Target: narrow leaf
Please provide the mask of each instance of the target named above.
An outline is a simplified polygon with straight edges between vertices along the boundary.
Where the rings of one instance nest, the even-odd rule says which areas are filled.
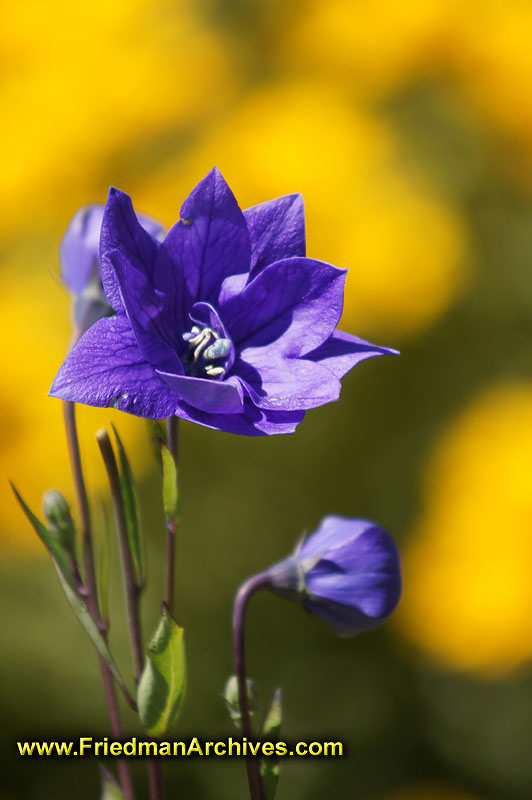
[[[101,791],[100,800],[124,800],[124,796],[116,780],[110,771],[100,765],[100,773],[102,786]]]
[[[84,602],[77,596],[75,592],[66,580],[56,563],[58,574],[62,587],[69,602],[78,620],[91,640],[100,656],[104,659],[115,679],[121,688],[127,693],[127,689],[120,673],[107,644],[100,631],[97,625],[92,618]]]
[[[116,438],[119,461],[120,485],[120,491],[125,514],[128,540],[135,576],[135,583],[138,588],[144,585],[144,546],[139,521],[138,508],[133,475],[125,449],[116,429],[113,424],[113,430]]]
[[[77,594],[74,579],[65,557],[63,550],[47,529],[33,513],[26,504],[14,486],[12,486],[17,498],[32,525],[50,553],[61,584],[68,601],[80,623],[91,640],[100,656],[104,659],[120,687],[127,693],[126,687],[106,642],[84,603]]]
[[[179,500],[177,467],[172,454],[164,444],[161,448],[161,453],[163,465],[163,502],[166,519],[176,526],[179,518]]]
[[[25,502],[14,485],[11,484],[16,497],[23,510],[34,529],[53,559],[59,572],[61,573],[64,579],[73,590],[75,585],[74,578],[68,563],[67,556],[63,548],[59,542],[54,536],[30,509]]]
[[[152,451],[159,468],[162,474],[163,466],[161,451],[161,447],[167,443],[167,439],[164,427],[159,420],[147,419],[146,421],[149,440]]]
[[[167,608],[163,605],[160,622],[146,652],[146,660],[139,684],[137,700],[140,719],[147,733],[153,736],[162,736],[176,722],[184,700],[186,688],[186,665],[184,647],[184,631],[172,618]]]
[[[263,727],[263,737],[269,741],[276,741],[279,735],[282,719],[282,699],[281,690],[279,687],[274,693],[271,705],[264,722]],[[279,778],[279,771],[280,771],[278,759],[274,757],[264,757],[261,761],[261,774],[266,800],[274,800]]]

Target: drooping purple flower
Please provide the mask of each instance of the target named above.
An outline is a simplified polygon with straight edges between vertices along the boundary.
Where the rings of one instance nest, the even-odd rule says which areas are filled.
[[[306,610],[325,621],[342,635],[348,636],[380,625],[394,611],[401,593],[401,577],[398,551],[394,540],[388,533],[372,522],[335,516],[327,516],[322,521],[318,529],[305,540],[291,557],[275,565],[266,572],[266,585],[278,594],[301,603]]]
[[[101,271],[106,298],[116,314],[100,320],[83,336],[59,370],[50,393],[61,398],[97,406],[111,406],[143,417],[164,418],[174,414],[216,429],[250,435],[293,432],[308,409],[338,399],[341,378],[363,358],[394,352],[335,329],[342,311],[345,271],[305,256],[304,204],[300,195],[288,195],[242,211],[218,169],[213,169],[196,187],[181,206],[181,217],[160,243],[138,222],[129,196],[111,188],[103,218],[100,245]]]
[[[104,210],[104,204],[90,204],[80,208],[72,218],[60,244],[59,252],[62,282],[71,290],[73,297],[73,313],[77,339],[102,317],[109,316],[114,313],[106,298],[103,288],[100,272],[99,243]],[[152,236],[159,238],[165,230],[159,223],[144,215],[138,214],[138,221]]]

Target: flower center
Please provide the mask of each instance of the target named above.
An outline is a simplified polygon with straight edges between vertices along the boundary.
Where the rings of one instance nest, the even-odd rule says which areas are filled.
[[[189,375],[196,377],[222,378],[227,370],[229,357],[232,349],[232,343],[230,339],[221,337],[212,327],[194,325],[189,332],[182,334],[183,338],[189,345],[188,357],[185,362],[185,372]]]

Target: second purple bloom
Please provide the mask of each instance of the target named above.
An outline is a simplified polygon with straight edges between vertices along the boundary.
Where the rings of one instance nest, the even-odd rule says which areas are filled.
[[[371,356],[394,352],[335,329],[342,313],[345,271],[305,256],[304,204],[300,195],[288,195],[242,211],[219,170],[213,169],[183,203],[180,219],[160,243],[138,222],[129,196],[111,188],[101,229],[100,256],[103,287],[115,315],[98,320],[81,338],[60,369],[49,394],[93,406],[112,407],[143,417],[164,418],[174,414],[213,428],[248,435],[292,433],[303,418],[306,410],[339,399],[340,379],[360,361]]]

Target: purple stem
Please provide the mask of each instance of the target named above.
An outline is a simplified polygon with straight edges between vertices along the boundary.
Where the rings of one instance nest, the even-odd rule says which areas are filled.
[[[80,514],[85,574],[85,596],[89,612],[101,631],[103,638],[107,639],[107,626],[102,620],[99,612],[97,596],[93,553],[90,508],[83,473],[75,415],[75,403],[63,400],[63,409],[66,434],[73,477]],[[118,704],[113,677],[105,661],[98,656],[111,730],[114,739],[122,739],[123,735]],[[124,759],[119,759],[117,764],[124,800],[136,800],[129,768]]]
[[[133,565],[128,538],[126,517],[120,489],[120,481],[118,468],[113,448],[107,431],[102,429],[96,435],[107,473],[114,507],[120,548],[130,637],[135,683],[139,682],[143,667],[143,649],[140,623],[139,600],[141,591],[135,581]],[[160,765],[155,759],[147,759],[147,766],[150,788],[150,800],[163,800],[164,796],[161,769]]]
[[[252,595],[257,591],[271,585],[271,579],[268,573],[260,573],[247,580],[239,589],[235,599],[233,611],[233,648],[235,671],[238,683],[238,694],[243,736],[251,738],[253,733],[251,722],[247,684],[247,679],[245,655],[245,619],[247,606]],[[264,789],[260,774],[260,759],[249,754],[246,759],[247,774],[251,800],[265,800]]]

